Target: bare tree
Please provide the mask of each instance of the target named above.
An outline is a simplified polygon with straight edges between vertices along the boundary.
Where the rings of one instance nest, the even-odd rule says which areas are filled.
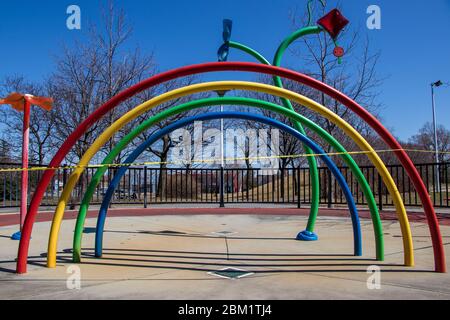
[[[342,92],[357,102],[367,110],[377,116],[381,106],[377,99],[379,94],[378,90],[383,81],[377,73],[377,69],[380,53],[371,51],[369,38],[362,39],[358,31],[348,29],[341,33],[337,42],[344,47],[346,53],[340,65],[333,53],[335,46],[334,42],[326,32],[313,36],[305,37],[292,49],[292,53],[302,62],[302,72],[331,86]],[[338,115],[369,139],[374,136],[373,132],[366,123],[350,110],[335,100],[318,91],[300,86],[296,82],[289,85],[294,91],[302,93],[328,108]],[[358,150],[357,146],[333,123],[319,115],[296,104],[297,110],[318,124],[333,136],[337,138],[349,151]],[[299,27],[305,19],[300,19],[293,15],[292,20],[294,27]],[[359,163],[366,164],[368,159],[364,156],[355,158]],[[318,8],[314,11],[321,15],[325,14],[324,9]],[[331,146],[325,143],[325,151],[331,151]],[[342,164],[342,160],[335,158],[337,162]],[[316,139],[321,140],[315,135],[311,135]]]
[[[83,121],[100,106],[128,87],[154,75],[158,72],[153,54],[143,55],[138,47],[128,49],[133,29],[129,24],[123,11],[115,8],[113,1],[108,1],[106,6],[102,9],[101,22],[97,25],[92,24],[89,29],[89,35],[87,40],[69,45],[63,45],[62,53],[55,58],[56,68],[41,85],[27,83],[22,77],[8,78],[2,86],[2,93],[17,91],[38,95],[52,96],[55,100],[53,112],[48,113],[34,108],[31,123],[32,142],[31,147],[33,160],[40,163],[48,161],[54,148],[59,147],[79,125]],[[77,142],[65,160],[69,164],[77,163],[100,134],[121,116],[138,105],[168,91],[191,84],[196,81],[197,77],[188,77],[171,81],[148,89],[122,103],[89,128]],[[149,111],[127,124],[117,132],[95,157],[94,161],[99,162],[102,155],[108,154],[120,140],[144,120],[167,108],[187,102],[195,98],[208,96],[206,93],[172,100]],[[5,134],[14,147],[20,147],[21,121],[20,114],[4,108],[2,112],[2,121],[9,130]],[[151,134],[188,115],[192,115],[200,111],[193,111],[171,117],[155,125],[153,129],[143,133],[127,148],[123,150],[114,161],[119,164],[133,150],[133,146],[148,138]],[[169,135],[149,150],[155,159],[162,163],[167,162],[167,156],[172,145]],[[164,169],[166,165],[162,164],[160,168]]]
[[[381,52],[372,52],[369,39],[362,39],[358,31],[346,30],[339,35],[338,43],[344,47],[346,53],[340,65],[333,53],[335,45],[330,36],[326,33],[304,37],[293,45],[290,52],[300,62],[300,66],[290,66],[291,69],[296,69],[303,73],[330,85],[353,99],[377,117],[381,106],[377,99],[379,94],[378,90],[383,80],[377,73],[377,67]],[[368,139],[373,141],[377,140],[372,130],[366,123],[350,110],[335,100],[316,90],[293,81],[286,80],[283,84],[285,88],[306,96],[328,108],[345,120]],[[359,150],[352,140],[347,136],[333,123],[316,113],[296,103],[293,103],[295,110],[316,123],[337,139],[348,151]],[[281,133],[280,155],[287,156],[304,153],[302,145],[294,137]],[[280,169],[290,166],[304,166],[307,158],[303,157],[295,159],[288,157],[280,159]],[[306,16],[291,15],[292,27],[296,30],[305,24]],[[326,152],[331,152],[331,146],[323,141],[318,135],[305,128],[307,133],[312,139],[320,142]],[[254,97],[281,105],[281,99],[263,94],[250,94]],[[267,111],[261,111],[264,115],[273,117],[287,124],[292,124],[290,120],[283,116],[277,115]],[[361,164],[368,164],[367,156],[362,155],[354,158]],[[259,81],[272,84],[272,78],[267,76],[261,76]],[[323,9],[317,8],[315,20],[325,13]],[[336,162],[343,165],[341,157],[334,157]]]
[[[168,158],[171,148],[175,147],[170,135],[167,135],[162,138],[160,142],[156,143],[148,148],[148,150],[151,154],[150,159],[159,163],[159,168],[161,169],[158,184],[158,196],[164,196],[165,190],[164,186],[166,185],[167,179],[165,172],[168,167]],[[150,90],[141,93],[135,98],[141,103],[147,101],[162,93],[170,91],[192,84],[197,78],[191,76],[167,82],[160,85]],[[204,111],[199,109],[177,114],[157,123],[149,130],[141,133],[138,138],[133,141],[133,146],[136,146],[147,140],[151,135],[173,123],[184,118],[185,117],[194,115]],[[204,94],[198,94],[174,99],[148,111],[137,119],[136,122],[141,122],[156,115],[162,111],[182,104],[192,100],[206,97],[210,95],[206,93]],[[149,154],[144,154],[139,158],[149,160]],[[193,130],[192,125],[187,129]]]
[[[77,43],[71,48],[65,47],[62,55],[57,58],[57,69],[48,80],[49,91],[55,99],[55,108],[53,115],[58,124],[56,130],[56,138],[61,144],[72,131],[97,108],[123,90],[156,72],[152,54],[145,56],[140,54],[139,47],[131,51],[124,48],[132,33],[132,28],[127,24],[124,12],[114,8],[113,2],[109,2],[107,7],[103,11],[101,29],[91,27],[89,40],[84,43]],[[113,123],[120,116],[135,106],[129,101],[118,106],[105,117],[90,128],[77,143],[67,160],[72,163],[78,161],[102,131]],[[128,133],[133,124],[128,124],[101,150],[105,153],[109,153],[115,145],[116,141]],[[122,157],[120,155],[116,161],[121,161]]]
[[[419,131],[418,133],[410,138],[408,142],[409,143],[408,148],[415,150],[424,150],[430,152],[410,152],[411,156],[416,163],[430,163],[435,162],[435,147],[434,132],[433,127],[431,123],[427,122]],[[439,162],[445,162],[450,161],[450,131],[441,124],[437,129],[438,142],[439,158]]]
[[[10,163],[14,161],[15,160],[13,157],[12,152],[12,148],[10,143],[5,139],[1,138],[0,141],[0,163]]]
[[[377,73],[377,66],[381,52],[372,52],[369,39],[362,39],[358,31],[347,30],[342,33],[337,41],[344,47],[346,54],[341,65],[333,53],[336,44],[327,33],[304,37],[293,45],[289,52],[301,63],[296,66],[288,66],[292,69],[296,69],[337,89],[356,101],[373,114],[377,115],[381,106],[377,101],[379,87],[383,81]],[[369,126],[355,114],[338,102],[316,90],[296,82],[285,80],[283,83],[285,88],[311,98],[334,112],[349,123],[365,136],[370,141],[379,141]],[[280,132],[279,160],[280,176],[283,181],[287,167],[301,167],[307,165],[307,158],[301,156],[304,152],[303,146],[297,139],[286,133]],[[294,109],[307,118],[315,122],[338,140],[348,151],[359,150],[352,140],[347,136],[336,125],[314,112],[296,103],[293,103]],[[284,105],[280,98],[265,94],[249,92],[244,95],[280,105]],[[284,116],[265,110],[260,110],[261,114],[292,126],[292,121]],[[307,19],[306,15],[295,15],[291,17],[293,29],[297,30],[305,25]],[[323,141],[318,135],[305,128],[308,136],[323,145],[326,152],[331,152],[331,146]],[[273,79],[268,76],[259,76],[258,81],[273,85]],[[355,156],[356,161],[362,164],[367,164],[368,160],[365,155]],[[324,10],[316,8],[314,20],[325,14]],[[246,127],[263,128],[267,126],[248,122]],[[240,110],[255,112],[254,108],[241,107]],[[344,164],[341,158],[336,156],[334,160],[340,165]],[[381,148],[387,148],[384,144]]]
[[[30,147],[29,151],[30,162],[41,165],[47,161],[54,147],[54,143],[53,134],[56,126],[56,122],[49,112],[37,107],[33,107],[30,117]],[[23,113],[18,112],[10,108],[2,108],[0,111],[0,121],[6,129],[3,133],[11,149],[15,151],[11,156],[19,159],[22,145],[23,117]],[[5,78],[1,86],[0,95],[5,96],[13,92],[18,92],[26,94],[30,94],[38,96],[47,95],[46,89],[40,85],[26,81],[23,76],[14,76]]]

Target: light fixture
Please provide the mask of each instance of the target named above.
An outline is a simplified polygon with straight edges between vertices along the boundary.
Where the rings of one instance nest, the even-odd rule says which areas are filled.
[[[443,85],[443,82],[440,80],[436,81],[438,82],[432,83],[432,86],[437,87],[439,87]]]

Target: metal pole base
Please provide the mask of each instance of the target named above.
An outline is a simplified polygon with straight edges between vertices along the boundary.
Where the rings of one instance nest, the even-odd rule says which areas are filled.
[[[11,236],[11,240],[18,241],[22,240],[21,239],[21,231],[19,231],[15,233]]]
[[[319,239],[317,234],[306,230],[301,232],[297,235],[296,240],[301,241],[318,241]]]

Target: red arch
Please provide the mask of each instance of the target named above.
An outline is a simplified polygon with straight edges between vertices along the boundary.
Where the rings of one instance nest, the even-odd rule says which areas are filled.
[[[201,73],[231,71],[242,71],[260,73],[286,78],[309,86],[322,92],[338,101],[354,112],[371,126],[381,137],[389,147],[395,150],[395,154],[407,172],[418,193],[423,205],[429,227],[433,245],[435,264],[435,270],[442,273],[446,272],[445,254],[437,216],[427,190],[419,174],[412,161],[399,143],[379,121],[370,113],[350,98],[333,88],[319,81],[300,73],[287,69],[255,63],[243,62],[215,62],[188,66],[162,73],[145,80],[121,92],[96,110],[71,134],[58,151],[50,163],[49,168],[57,168],[76,142],[91,126],[108,112],[127,99],[148,88],[177,78]],[[17,273],[25,273],[27,269],[27,264],[29,244],[34,223],[43,196],[54,174],[55,169],[45,171],[32,198],[22,232],[22,238],[19,245],[17,268]]]

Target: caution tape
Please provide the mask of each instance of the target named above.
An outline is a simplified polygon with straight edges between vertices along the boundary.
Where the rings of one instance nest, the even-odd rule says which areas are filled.
[[[215,163],[221,159],[210,159],[204,160],[200,160],[160,162],[156,161],[150,162],[132,163],[110,164],[95,164],[83,166],[75,166],[41,167],[19,168],[0,168],[0,173],[18,172],[22,172],[26,171],[30,172],[43,171],[69,170],[82,169],[89,169],[112,168],[129,167],[133,166],[137,167],[142,166],[165,165],[184,165],[187,163]],[[388,150],[365,151],[339,152],[316,154],[307,154],[287,155],[275,156],[253,157],[224,158],[224,162],[251,161],[271,160],[284,159],[295,159],[313,157],[330,156],[353,155],[361,155],[376,154],[400,152],[405,151],[403,152],[430,153],[435,154],[436,151],[412,149],[386,149]],[[438,151],[439,154],[450,154],[450,152],[444,151]]]

